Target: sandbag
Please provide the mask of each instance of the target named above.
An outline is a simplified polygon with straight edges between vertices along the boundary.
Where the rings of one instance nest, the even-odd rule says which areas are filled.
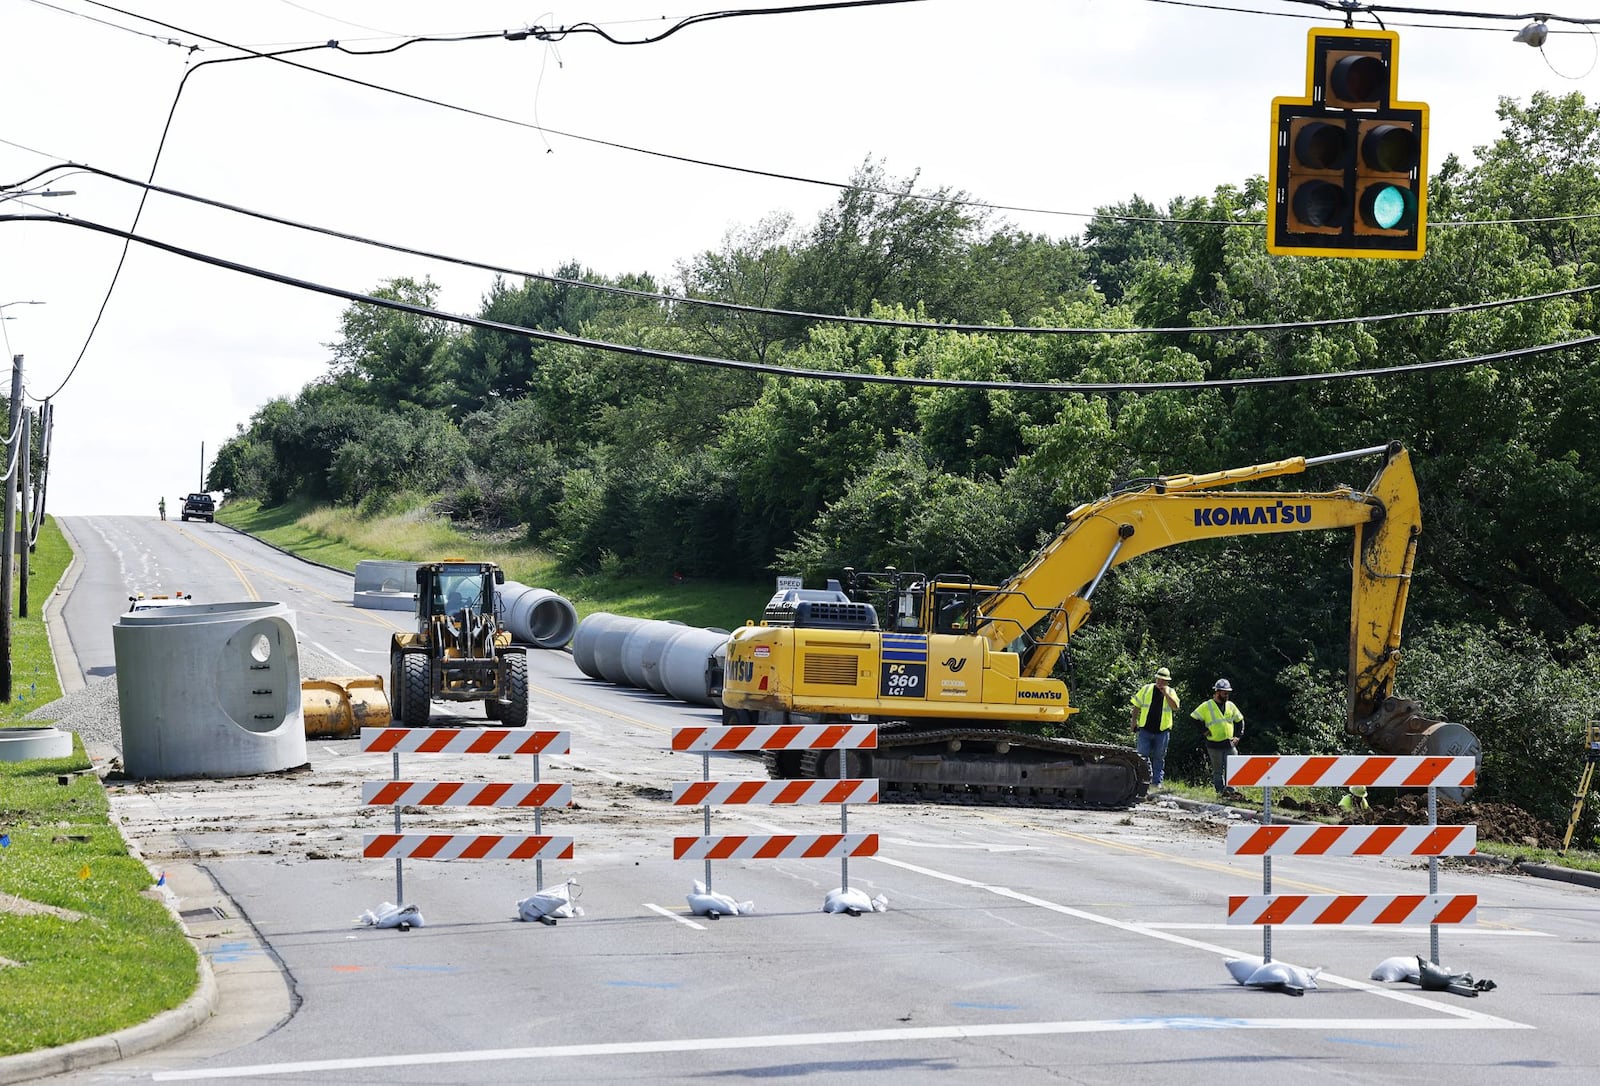
[[[398,906],[385,900],[374,910],[366,910],[358,919],[361,925],[382,928],[397,928],[403,931],[424,926],[425,921],[418,907],[414,905]]]
[[[755,911],[752,901],[739,902],[728,895],[708,890],[702,882],[696,880],[690,893],[685,897],[692,913],[716,918],[725,915],[750,915]]]
[[[835,888],[827,893],[822,911],[829,913],[846,913],[853,916],[857,916],[867,912],[883,912],[887,910],[887,899],[881,894],[870,899],[865,891],[858,888]]]

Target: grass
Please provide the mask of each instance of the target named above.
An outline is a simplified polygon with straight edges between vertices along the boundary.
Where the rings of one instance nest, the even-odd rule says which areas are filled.
[[[557,593],[573,604],[580,619],[597,611],[677,621],[687,625],[730,629],[760,617],[761,610],[774,591],[774,582],[714,582],[691,579],[686,582],[606,574],[576,575],[564,572],[551,555],[537,547],[504,535],[477,536],[453,526],[447,519],[420,508],[376,517],[360,517],[348,509],[292,503],[268,509],[251,500],[226,502],[218,511],[216,520],[255,535],[287,551],[336,568],[352,571],[361,559],[424,561],[453,557],[497,563],[511,580]]]
[[[132,857],[109,816],[109,800],[76,736],[71,757],[0,763],[0,1023],[0,1057],[106,1034],[146,1020],[188,999],[197,984],[197,955],[167,907],[152,895],[152,875],[142,862]],[[29,618],[12,618],[13,699],[0,705],[0,726],[17,724],[23,715],[61,695],[41,612],[71,560],[70,549],[49,517],[30,561]]]
[[[0,726],[19,722],[29,712],[60,697],[62,693],[43,619],[44,606],[73,558],[70,549],[52,518],[47,518],[40,532],[36,549],[29,556],[28,617],[15,617],[21,605],[20,573],[13,579],[12,660],[12,698],[0,704]]]

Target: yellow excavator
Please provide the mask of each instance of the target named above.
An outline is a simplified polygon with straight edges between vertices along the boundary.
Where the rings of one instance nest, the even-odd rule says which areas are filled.
[[[1347,732],[1381,753],[1479,756],[1479,742],[1467,728],[1425,716],[1415,702],[1393,695],[1400,634],[1421,525],[1417,488],[1406,449],[1396,443],[1312,458],[1300,457],[1209,474],[1160,476],[1128,483],[1106,497],[1071,510],[1062,532],[1001,586],[976,585],[962,575],[848,575],[853,592],[832,582],[827,590],[785,589],[771,599],[761,622],[734,630],[727,645],[721,695],[728,722],[795,724],[871,720],[879,725],[879,748],[845,752],[847,776],[878,776],[886,793],[980,802],[1126,808],[1146,792],[1149,764],[1131,749],[1039,735],[1040,726],[1063,726],[1074,712],[1065,683],[1051,676],[1069,638],[1089,617],[1091,597],[1109,569],[1153,550],[1211,538],[1345,528],[1354,529]],[[1340,486],[1325,492],[1251,491],[1234,487],[1367,456],[1383,460],[1367,490]],[[839,775],[839,751],[769,753],[767,771],[778,778]],[[885,617],[866,599],[878,585]]]

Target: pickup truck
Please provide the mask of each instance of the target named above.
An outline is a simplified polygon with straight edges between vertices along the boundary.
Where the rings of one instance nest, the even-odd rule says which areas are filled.
[[[215,503],[210,493],[191,493],[186,497],[181,513],[181,519],[185,522],[192,518],[199,519],[209,522],[214,521]]]

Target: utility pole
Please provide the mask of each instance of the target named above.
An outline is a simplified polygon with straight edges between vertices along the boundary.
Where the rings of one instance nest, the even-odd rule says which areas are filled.
[[[31,479],[30,469],[32,425],[33,415],[31,409],[23,408],[19,438],[21,451],[18,460],[19,514],[21,523],[18,534],[17,547],[19,571],[18,580],[18,618],[28,618],[29,598],[29,580],[32,531],[29,494]]]
[[[3,523],[0,527],[3,537],[0,541],[0,658],[0,701],[10,702],[12,698],[13,674],[12,649],[12,589],[15,537],[17,486],[16,468],[19,461],[20,418],[22,394],[23,355],[14,355],[9,416],[10,424],[3,513]]]
[[[202,440],[200,447],[200,472],[199,483],[197,490],[202,491],[206,490],[205,469],[205,445]]]

